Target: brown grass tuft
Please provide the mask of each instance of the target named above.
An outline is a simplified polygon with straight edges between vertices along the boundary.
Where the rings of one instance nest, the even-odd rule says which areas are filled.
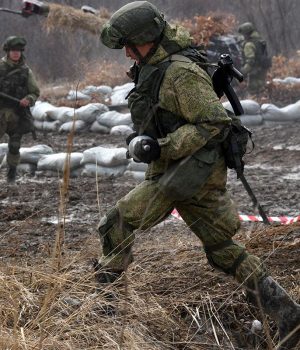
[[[45,23],[45,26],[48,31],[51,31],[55,29],[67,29],[71,31],[75,31],[81,29],[89,32],[96,35],[99,35],[103,26],[107,21],[110,15],[107,10],[100,10],[99,15],[95,15],[90,13],[86,13],[79,9],[76,9],[70,6],[61,5],[57,4],[50,4],[50,11]]]

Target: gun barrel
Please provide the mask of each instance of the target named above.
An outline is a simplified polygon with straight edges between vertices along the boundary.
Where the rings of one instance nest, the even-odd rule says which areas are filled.
[[[23,15],[22,11],[19,11],[6,8],[0,8],[0,11],[5,12],[16,14],[21,15]]]
[[[0,92],[0,97],[1,97],[8,100],[15,102],[17,104],[21,103],[20,102],[20,100],[14,97],[2,92]]]

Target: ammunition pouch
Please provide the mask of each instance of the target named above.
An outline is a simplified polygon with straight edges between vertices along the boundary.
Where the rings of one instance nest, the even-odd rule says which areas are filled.
[[[159,181],[161,191],[168,197],[177,201],[183,201],[192,198],[201,188],[204,185],[208,178],[212,173],[215,165],[221,154],[221,147],[215,146],[214,148],[208,149],[204,147],[199,150],[192,155],[179,160],[172,164],[160,178]]]

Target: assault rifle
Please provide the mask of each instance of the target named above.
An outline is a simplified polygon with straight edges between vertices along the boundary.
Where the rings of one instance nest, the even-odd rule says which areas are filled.
[[[35,129],[32,122],[32,116],[29,107],[20,107],[20,101],[19,99],[2,92],[0,92],[0,97],[12,102],[18,107],[22,108],[22,117],[23,117],[29,121],[32,125],[32,129],[31,132],[33,140],[36,140],[37,138]]]
[[[0,11],[5,12],[11,13],[23,16],[24,17],[28,17],[34,14],[43,15],[47,16],[49,12],[49,5],[47,5],[47,3],[37,0],[33,0],[27,1],[28,0],[23,0],[21,10],[14,10],[7,8],[0,8]]]
[[[220,99],[224,94],[225,94],[231,105],[236,116],[241,116],[244,112],[243,108],[231,84],[233,78],[237,79],[241,83],[243,80],[243,74],[236,69],[233,65],[233,62],[229,54],[222,54],[219,59],[217,69],[213,72],[212,78],[214,89]],[[237,178],[240,179],[243,185],[251,199],[255,208],[257,208],[261,216],[264,223],[269,225],[270,223],[266,214],[257,199],[245,177],[243,173],[244,168],[242,163],[238,162],[234,168],[237,173]],[[233,145],[233,151],[239,152],[235,148],[239,145]]]

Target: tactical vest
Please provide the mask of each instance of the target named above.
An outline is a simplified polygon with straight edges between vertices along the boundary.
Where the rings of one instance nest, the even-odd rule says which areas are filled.
[[[135,78],[135,87],[129,94],[128,103],[135,129],[139,135],[146,135],[155,139],[160,138],[164,138],[169,133],[171,133],[186,123],[185,119],[181,116],[176,115],[171,112],[164,109],[159,106],[159,95],[160,87],[166,72],[166,71],[173,61],[181,61],[189,63],[194,62],[206,70],[208,65],[204,56],[203,53],[193,48],[188,48],[178,52],[159,63],[155,65],[149,65],[147,64],[140,67],[137,73],[139,78]]]
[[[0,62],[0,91],[15,98],[20,99],[24,98],[28,93],[28,82],[29,70],[28,66],[24,65],[17,67],[12,66],[4,62]],[[2,98],[0,98],[0,106],[10,107],[14,107],[15,103]]]
[[[272,58],[269,56],[267,48],[267,44],[265,40],[259,39],[249,39],[250,42],[254,43],[256,49],[255,58],[255,62],[256,66],[266,69],[270,68],[272,64]],[[246,43],[245,41],[244,46]]]

